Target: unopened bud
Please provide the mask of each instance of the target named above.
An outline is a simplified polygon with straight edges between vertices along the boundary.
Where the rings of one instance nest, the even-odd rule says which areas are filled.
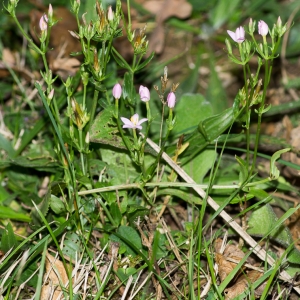
[[[109,6],[107,13],[107,18],[109,22],[113,21],[114,17],[114,13],[111,6]]]
[[[52,89],[48,95],[48,99],[51,100],[53,99],[54,93],[54,89]]]
[[[48,26],[48,18],[45,14],[40,18],[39,25],[40,29],[42,32],[47,30]]]
[[[80,38],[78,34],[76,32],[72,31],[69,30],[69,33],[75,38],[79,40],[80,40]]]
[[[51,4],[49,4],[48,15],[50,19],[53,17],[53,9]]]
[[[167,97],[167,104],[169,108],[174,108],[176,101],[176,97],[174,93],[172,92],[170,92]]]
[[[282,22],[280,16],[279,16],[277,20],[277,27],[280,28],[282,27]]]
[[[89,144],[90,140],[90,135],[88,131],[85,138],[85,143],[88,144]]]

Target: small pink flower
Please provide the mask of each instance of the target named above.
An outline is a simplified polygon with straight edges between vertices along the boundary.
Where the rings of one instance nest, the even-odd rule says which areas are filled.
[[[41,31],[46,31],[48,26],[48,18],[46,14],[45,14],[40,18],[39,25]]]
[[[148,102],[150,99],[150,92],[148,88],[141,85],[139,89],[139,93],[140,97],[143,102]]]
[[[146,118],[144,118],[139,121],[139,116],[138,114],[134,114],[130,119],[130,120],[126,118],[122,117],[121,118],[122,122],[124,123],[123,128],[140,129],[141,131],[142,127],[141,124],[149,120]]]
[[[169,108],[174,108],[176,101],[176,97],[174,93],[175,92],[170,92],[167,97],[167,104]]]
[[[120,99],[120,98],[122,94],[122,88],[120,84],[118,82],[113,88],[112,92],[115,99]]]
[[[227,31],[227,32],[234,41],[238,43],[242,43],[245,39],[245,31],[243,27],[241,26],[237,28],[235,32],[228,30]]]
[[[268,26],[264,21],[260,20],[258,23],[258,33],[263,36],[266,36],[267,35],[269,31]]]

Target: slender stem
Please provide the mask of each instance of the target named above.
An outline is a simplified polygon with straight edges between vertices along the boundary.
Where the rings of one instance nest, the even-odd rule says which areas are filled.
[[[80,129],[78,130],[79,134],[79,144],[80,148],[79,146],[80,155],[81,163],[83,175],[86,175],[86,171],[84,170],[86,170],[84,161],[83,146],[83,140],[82,129]]]
[[[252,175],[255,167],[257,155],[258,148],[260,135],[261,128],[262,114],[263,116],[264,107],[266,96],[267,89],[270,79],[270,70],[273,68],[269,68],[269,63],[267,59],[265,62],[265,71],[264,86],[262,98],[262,101],[258,110],[258,118],[256,135],[254,152],[253,156],[253,160],[251,169],[250,176]]]

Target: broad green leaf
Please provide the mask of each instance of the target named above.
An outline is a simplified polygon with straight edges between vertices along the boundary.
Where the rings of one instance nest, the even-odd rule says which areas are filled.
[[[51,209],[55,212],[53,213],[59,214],[66,211],[66,209],[65,205],[62,200],[54,195],[51,195],[50,198],[50,205]]]
[[[113,146],[119,148],[126,149],[126,148],[120,135],[118,129],[115,119],[113,115],[115,108],[113,105],[107,107],[98,114],[95,119],[91,127],[90,134],[90,141],[94,142]]]
[[[212,57],[210,60],[210,72],[209,83],[206,92],[206,97],[207,101],[211,104],[214,114],[217,114],[223,112],[228,106],[227,97],[226,92],[219,77],[215,67],[215,63]]]
[[[189,133],[194,130],[194,129],[199,123],[201,121],[212,115],[212,107],[205,99],[201,94],[184,94],[178,101],[175,107],[176,123],[174,129],[174,133],[176,134]]]
[[[62,251],[62,253],[66,255],[71,258],[76,259],[74,258],[79,257],[83,250],[84,249],[79,236],[74,232],[68,232],[65,236]]]
[[[214,164],[216,157],[216,152],[213,150],[207,150],[203,151],[191,160],[191,161],[184,165],[183,169],[193,178],[195,182],[199,184],[203,183],[204,176],[205,176]]]
[[[12,226],[10,222],[9,221],[3,232],[1,239],[1,251],[2,249],[4,253],[8,252],[9,250],[15,246],[16,246],[17,242],[16,238],[14,234]]]
[[[114,234],[110,235],[110,240],[114,241],[119,243],[120,247],[123,246],[127,255],[132,255],[134,258],[137,254],[136,251],[132,249],[129,243],[126,243],[128,240],[138,251],[142,249],[142,243],[141,238],[138,233],[134,228],[127,226],[120,226],[117,231],[117,234],[122,237],[123,238],[121,238]]]
[[[249,229],[246,231],[250,234],[256,235],[264,237],[270,233],[270,237],[274,239],[281,244],[285,246],[289,245],[293,242],[292,237],[288,229],[284,227],[284,225],[278,223],[278,219],[272,208],[268,203],[259,208],[253,211],[249,219],[248,225]]]
[[[288,262],[292,263],[293,264],[298,264],[299,266],[300,262],[300,250],[299,250],[295,247],[288,253],[287,258]]]
[[[235,116],[233,108],[229,108],[227,109],[221,113],[208,118],[207,118],[199,123],[198,128],[199,130],[207,140],[207,141],[211,142],[215,139],[219,137],[234,121],[235,120]]]

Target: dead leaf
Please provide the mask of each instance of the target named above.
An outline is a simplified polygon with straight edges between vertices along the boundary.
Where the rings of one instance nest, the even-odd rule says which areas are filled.
[[[264,273],[254,270],[250,270],[247,274],[243,274],[239,277],[234,285],[224,290],[225,298],[225,300],[229,300],[233,299],[241,294],[247,290],[250,285],[260,278],[263,274]],[[265,283],[262,283],[255,291],[255,296],[258,297],[262,294],[263,290],[265,287]]]
[[[192,11],[192,5],[185,0],[152,0],[148,1],[145,1],[143,5],[144,8],[153,14],[156,15],[156,21],[159,22],[163,22],[167,20],[168,18],[172,17],[176,17],[182,19],[189,17]]]
[[[185,0],[152,0],[150,1],[146,1],[142,4],[144,8],[156,16],[155,20],[156,22],[156,27],[152,33],[149,39],[149,53],[152,53],[154,51],[158,54],[162,53],[164,48],[165,40],[165,33],[164,22],[171,17],[176,17],[182,19],[189,17],[192,11],[192,5]]]
[[[61,289],[61,285],[62,283],[64,287],[65,286],[67,285],[69,279],[63,264],[59,259],[56,259],[51,255],[47,253],[46,256],[46,261],[45,265],[46,267],[46,271],[44,275],[44,285],[42,286],[41,295],[41,300],[58,300],[62,291]],[[52,294],[53,290],[54,292],[52,296]]]
[[[54,9],[54,18],[59,21],[51,28],[51,32],[49,44],[49,49],[52,49],[47,53],[47,57],[50,66],[52,66],[52,71],[58,73],[64,77],[65,79],[68,75],[73,76],[78,69],[74,67],[79,63],[79,59],[69,57],[71,52],[81,52],[81,46],[79,40],[75,38],[71,35],[69,31],[78,31],[76,18],[69,10],[64,7],[58,7]],[[30,31],[32,36],[36,43],[40,43],[38,37],[40,35],[39,22],[40,19],[44,13],[44,12],[35,9],[30,12]],[[64,62],[59,60],[65,58]],[[60,67],[57,66],[61,63]]]
[[[234,268],[236,267],[237,263],[230,261],[230,259],[235,261],[238,262],[243,259],[245,255],[243,251],[239,249],[236,245],[228,244],[227,245],[222,255],[220,252],[222,241],[221,239],[217,239],[215,243],[215,249],[216,251],[215,256],[215,260],[218,266],[218,274],[222,283],[225,279]]]

